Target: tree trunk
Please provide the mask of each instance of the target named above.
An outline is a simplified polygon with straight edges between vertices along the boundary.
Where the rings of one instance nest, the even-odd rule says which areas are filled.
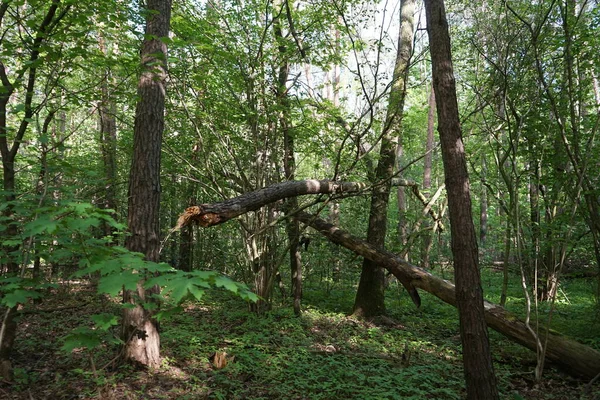
[[[146,16],[146,38],[143,43],[141,53],[143,68],[138,87],[138,99],[134,129],[133,157],[129,180],[128,224],[130,235],[126,241],[126,247],[132,251],[143,253],[146,260],[157,262],[159,258],[160,241],[159,222],[160,192],[160,167],[162,136],[164,128],[165,88],[167,51],[167,47],[163,39],[168,37],[170,20],[171,0],[148,0]],[[124,344],[123,359],[149,367],[158,367],[160,363],[160,343],[156,320],[151,317],[151,312],[143,307],[143,303],[150,300],[150,295],[157,292],[159,288],[143,289],[143,278],[138,284],[137,292],[124,291],[124,303],[135,304],[133,308],[124,309],[122,332]]]
[[[412,52],[412,43],[414,28],[414,22],[415,0],[402,0],[400,14],[401,23],[398,42],[398,49],[387,113],[382,135],[379,159],[375,173],[375,186],[372,193],[367,236],[367,241],[379,248],[384,248],[387,229],[387,216],[389,197],[396,159],[396,151],[403,112],[404,102],[410,57]],[[385,274],[383,268],[365,258],[352,314],[367,318],[384,314],[385,310],[384,294],[385,286]]]
[[[435,93],[432,82],[431,90],[428,102],[428,116],[427,133],[424,163],[423,183],[422,187],[424,196],[429,198],[431,194],[431,181],[433,158],[435,122],[436,122],[435,101]],[[426,269],[430,269],[430,259],[429,255],[433,242],[433,233],[431,229],[432,225],[428,220],[424,220],[424,231],[422,236],[421,257],[422,267]]]
[[[279,57],[280,57],[276,91],[277,101],[280,107],[279,120],[279,126],[283,136],[284,151],[283,162],[285,175],[285,180],[294,180],[296,167],[295,160],[294,135],[290,125],[290,107],[287,90],[287,83],[289,72],[289,64],[287,50],[282,32],[281,22],[279,16],[287,14],[291,17],[289,1],[284,2],[275,2],[273,25],[275,38],[278,43]],[[286,225],[289,247],[291,282],[294,314],[300,315],[301,311],[302,287],[302,268],[299,241],[300,237],[300,228],[297,220],[291,218],[286,221]],[[292,197],[285,202],[286,213],[294,212],[298,207],[297,197]]]
[[[432,63],[432,72],[436,98],[438,117],[438,129],[440,136],[451,227],[451,246],[454,259],[454,270],[456,286],[456,301],[459,312],[464,369],[468,399],[499,399],[490,351],[487,328],[485,322],[483,296],[479,274],[477,241],[472,216],[469,183],[459,117],[455,83],[451,58],[450,38],[443,0],[425,0],[427,25]]]

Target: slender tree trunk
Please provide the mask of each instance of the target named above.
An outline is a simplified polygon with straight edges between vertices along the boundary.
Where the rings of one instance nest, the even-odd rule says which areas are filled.
[[[187,226],[182,229],[180,234],[179,241],[177,268],[188,272],[193,270],[193,247],[194,235],[193,226]],[[195,204],[195,200],[193,196],[189,196],[189,205]],[[191,193],[192,189],[190,184],[189,190]]]
[[[477,241],[472,216],[467,168],[459,118],[457,97],[451,57],[450,37],[443,0],[426,0],[425,5],[432,66],[433,79],[437,102],[438,122],[448,197],[455,279],[456,285],[456,301],[459,312],[464,369],[468,399],[474,400],[499,398],[491,357],[487,328],[485,321],[483,297],[479,271]]]
[[[126,247],[132,251],[144,253],[146,260],[157,262],[159,258],[160,241],[159,222],[160,192],[160,170],[162,135],[164,128],[165,88],[167,48],[164,38],[168,38],[171,9],[171,0],[148,0],[146,19],[146,38],[143,43],[141,53],[143,69],[138,86],[138,99],[134,129],[134,144],[129,186],[128,223],[130,234],[126,241]],[[150,295],[157,292],[159,288],[143,289],[143,278],[138,284],[137,291],[124,291],[124,303],[132,303],[135,307],[124,309],[122,336],[124,343],[124,359],[149,367],[158,367],[160,363],[160,342],[157,323],[152,317],[150,310],[144,308],[143,303],[150,300]]]
[[[116,179],[117,168],[116,164],[117,136],[116,113],[116,107],[111,90],[113,82],[111,71],[107,68],[103,79],[101,83],[101,100],[99,105],[100,145],[104,167],[105,190],[102,205],[105,209],[117,210]],[[98,33],[98,39],[100,51],[106,56],[108,56],[105,40],[101,33]],[[104,223],[103,229],[106,236],[111,235],[113,231],[109,224]]]
[[[401,24],[398,42],[398,49],[386,119],[383,129],[379,159],[375,174],[375,187],[372,194],[367,239],[369,243],[379,248],[384,248],[387,229],[387,212],[392,178],[396,161],[396,151],[403,112],[404,100],[406,92],[406,82],[412,49],[412,41],[414,29],[414,12],[415,4],[414,0],[402,0],[401,5],[400,16]],[[385,286],[385,273],[383,268],[369,259],[364,259],[362,271],[353,310],[353,314],[367,318],[384,314],[385,310],[384,294]]]
[[[285,180],[295,180],[295,172],[296,166],[295,161],[294,136],[289,115],[290,108],[287,90],[287,83],[289,72],[289,64],[287,50],[282,32],[281,22],[279,16],[287,14],[285,8],[290,7],[291,0],[283,2],[275,2],[273,26],[275,38],[278,43],[279,56],[278,85],[276,90],[278,102],[280,106],[279,125],[283,134],[284,152],[283,165],[284,163]],[[286,227],[289,246],[291,281],[294,313],[298,316],[301,312],[302,286],[302,268],[299,242],[300,238],[300,231],[299,222],[295,219],[291,218],[286,221]],[[293,197],[287,200],[285,206],[288,213],[292,212],[298,208],[297,198]]]
[[[426,144],[424,162],[423,185],[422,184],[423,195],[429,199],[431,194],[431,181],[433,158],[433,149],[436,114],[435,109],[435,93],[432,83],[428,104],[429,109],[428,114],[428,120]],[[426,269],[430,269],[430,259],[429,255],[433,242],[433,236],[431,228],[434,225],[426,218],[423,223],[424,227],[424,231],[422,236],[421,257],[422,267]]]

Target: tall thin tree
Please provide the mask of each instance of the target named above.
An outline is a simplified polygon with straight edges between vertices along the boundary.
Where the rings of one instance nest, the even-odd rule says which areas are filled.
[[[456,302],[459,313],[464,369],[468,399],[474,400],[499,398],[490,352],[488,334],[484,314],[483,296],[478,261],[478,252],[475,229],[473,224],[467,167],[458,110],[455,79],[453,73],[449,32],[443,0],[426,0],[425,5],[432,66],[432,73],[438,117],[438,129],[440,136],[451,227],[451,245],[454,261],[454,270],[456,289]]]
[[[171,0],[148,0],[145,12],[146,20],[146,30],[141,52],[142,70],[138,86],[138,100],[135,117],[133,155],[129,184],[128,223],[130,234],[126,241],[126,247],[132,251],[143,253],[148,261],[158,261],[160,245],[159,225],[161,148],[164,123],[167,65],[167,47],[166,42],[169,32],[171,8]],[[124,343],[124,360],[131,360],[145,366],[156,367],[160,365],[160,341],[156,321],[152,318],[151,311],[144,307],[143,303],[150,300],[150,296],[157,292],[158,288],[144,289],[142,278],[137,286],[137,291],[124,291],[124,303],[132,303],[134,307],[126,308],[123,315],[122,336]]]
[[[414,0],[403,0],[401,4],[400,18],[401,22],[397,55],[387,113],[382,133],[379,159],[375,173],[375,187],[372,194],[367,238],[368,242],[380,248],[384,248],[387,229],[387,212],[391,187],[391,181],[394,171],[400,124],[402,119],[409,61],[412,53],[412,46],[414,30],[414,12],[415,4]],[[363,263],[362,271],[353,311],[354,314],[367,318],[385,313],[384,293],[385,283],[385,274],[383,269],[371,260],[365,259]]]

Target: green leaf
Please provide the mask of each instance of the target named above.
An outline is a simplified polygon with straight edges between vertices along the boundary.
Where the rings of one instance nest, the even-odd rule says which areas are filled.
[[[18,289],[8,293],[6,293],[0,301],[0,302],[8,307],[13,307],[20,303],[26,303],[30,299],[37,299],[42,297],[40,293],[33,290]]]
[[[176,279],[171,282],[169,286],[165,287],[166,292],[170,293],[170,299],[177,304],[178,304],[183,300],[190,294],[198,300],[202,297],[204,291],[198,288],[192,280],[185,278],[183,279]]]
[[[128,271],[124,272],[110,274],[105,276],[100,279],[97,289],[99,293],[106,293],[112,296],[116,296],[123,288],[126,290],[132,290],[136,289],[138,281],[140,280],[139,274],[134,274]]]
[[[65,337],[65,341],[61,349],[66,352],[70,352],[77,348],[94,349],[102,343],[101,332],[95,331],[89,328],[85,327],[80,327],[75,329]]]
[[[90,317],[94,322],[99,329],[104,330],[108,330],[111,326],[115,326],[119,323],[116,315],[105,313],[101,314],[97,314]]]
[[[234,293],[238,293],[238,284],[234,281],[227,277],[223,275],[220,275],[215,278],[215,285],[218,287],[222,287]]]

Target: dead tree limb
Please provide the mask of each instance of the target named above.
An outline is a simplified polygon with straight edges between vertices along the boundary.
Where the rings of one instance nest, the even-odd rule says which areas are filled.
[[[302,181],[289,181],[272,185],[255,191],[246,193],[234,198],[217,203],[200,205],[189,207],[181,214],[173,231],[177,230],[193,222],[203,227],[207,227],[223,223],[231,219],[251,211],[254,211],[268,204],[292,197],[307,195],[325,194],[341,196],[348,195],[354,195],[369,191],[373,186],[362,183],[325,180],[306,180]],[[418,193],[418,185],[412,181],[401,179],[392,179],[392,186],[411,186],[415,194]],[[436,221],[440,230],[444,228],[438,215],[430,209],[429,213]],[[427,206],[427,200],[418,196],[425,206]]]

